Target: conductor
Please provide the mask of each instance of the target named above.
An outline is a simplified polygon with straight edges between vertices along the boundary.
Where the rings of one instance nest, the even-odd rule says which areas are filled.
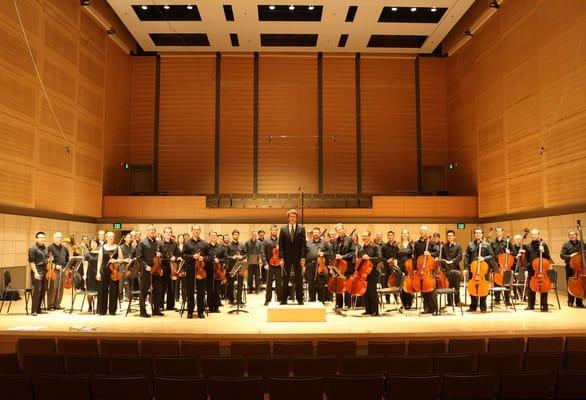
[[[287,211],[288,220],[288,224],[282,225],[279,236],[280,265],[283,269],[283,282],[289,282],[292,268],[294,272],[296,298],[299,305],[303,305],[303,278],[302,269],[305,265],[305,256],[307,251],[305,230],[303,226],[297,223],[298,212],[294,209]],[[280,304],[284,305],[287,304],[288,292],[288,285],[283,283],[282,287],[281,300]]]

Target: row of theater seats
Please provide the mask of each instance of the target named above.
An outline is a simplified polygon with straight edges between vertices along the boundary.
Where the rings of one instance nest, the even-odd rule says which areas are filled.
[[[586,371],[586,351],[571,351],[566,353],[556,352],[539,352],[517,353],[511,352],[441,355],[398,355],[376,356],[298,356],[294,357],[280,356],[204,356],[200,357],[176,356],[128,356],[69,355],[57,354],[24,354],[21,361],[15,353],[0,355],[0,374],[17,374],[24,373],[33,375],[46,374],[95,375],[110,374],[115,375],[178,376],[231,377],[260,376],[266,379],[277,376],[304,376],[363,375],[432,374],[519,371],[531,371],[548,370],[554,372],[561,370]]]
[[[271,377],[265,387],[261,377],[235,377],[229,378],[213,377],[208,379],[193,377],[178,378],[174,377],[156,377],[152,381],[143,376],[102,376],[42,375],[34,377],[27,375],[0,375],[0,386],[3,398],[25,400],[153,400],[235,400],[325,400],[413,400],[441,400],[544,399],[585,399],[586,371],[561,371],[557,374],[547,371],[526,372],[511,372],[480,374],[411,375],[392,375],[386,380],[381,376],[284,377]]]
[[[219,341],[211,341],[127,340],[68,339],[21,338],[17,344],[17,351],[20,355],[27,354],[48,354],[52,353],[98,355],[165,355],[171,356],[182,355],[200,357],[206,355],[215,355],[224,354],[244,356],[308,356],[315,355],[322,356],[333,355],[337,356],[362,354],[375,355],[418,355],[453,354],[493,352],[549,352],[586,351],[586,337],[530,337],[526,339],[522,337],[513,338],[465,339],[397,341],[369,341],[365,352],[357,346],[356,341],[317,341],[315,347],[312,341],[271,342],[267,341],[236,341],[231,343],[229,349],[220,349]]]

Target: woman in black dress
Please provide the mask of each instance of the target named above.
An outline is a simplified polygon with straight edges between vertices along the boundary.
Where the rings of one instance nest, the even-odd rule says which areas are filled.
[[[97,238],[92,238],[89,244],[90,248],[88,252],[84,255],[83,276],[83,280],[85,284],[85,290],[88,292],[98,292],[98,283],[96,279],[98,258],[99,256],[99,244]],[[88,310],[89,312],[93,312],[94,295],[87,295],[88,305],[89,305]]]
[[[111,280],[110,261],[112,259],[124,259],[120,248],[115,242],[115,237],[113,232],[108,232],[105,237],[106,242],[100,249],[98,261],[99,268],[96,277],[97,280],[102,282],[98,296],[98,311],[100,315],[106,315],[107,310],[110,315],[115,315],[117,310],[119,293],[119,282]]]
[[[398,245],[397,259],[399,267],[403,273],[406,273],[405,266],[405,262],[409,259],[413,259],[413,244],[410,240],[409,236],[409,232],[406,228],[401,231],[401,239]],[[405,309],[409,310],[411,308],[413,300],[413,295],[402,290],[401,293],[401,301]]]

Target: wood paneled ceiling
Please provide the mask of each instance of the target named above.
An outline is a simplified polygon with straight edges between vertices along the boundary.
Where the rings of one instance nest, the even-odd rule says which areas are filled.
[[[433,52],[475,0],[314,0],[290,3],[282,0],[227,0],[221,1],[199,0],[107,0],[144,51],[174,52],[213,51],[230,52],[271,51],[288,52],[309,51],[324,52],[424,54]]]

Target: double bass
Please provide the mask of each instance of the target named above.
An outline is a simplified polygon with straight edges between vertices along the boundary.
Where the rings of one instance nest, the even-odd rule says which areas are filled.
[[[535,272],[535,273],[530,280],[529,285],[531,290],[537,293],[547,293],[551,289],[552,285],[551,281],[548,276],[547,272],[550,268],[550,264],[549,260],[543,257],[543,239],[540,239],[540,244],[539,257],[534,259],[531,264]]]
[[[429,250],[429,245],[430,241],[428,237],[426,241],[425,252],[417,258],[416,269],[413,273],[413,277],[411,279],[411,284],[414,291],[417,292],[427,293],[432,292],[435,288],[435,281],[432,275],[432,271],[434,267],[435,261],[432,256],[426,254]]]
[[[489,268],[487,261],[478,261],[481,256],[482,246],[481,240],[478,244],[478,255],[476,259],[470,263],[470,271],[472,276],[467,283],[467,288],[468,292],[471,296],[480,297],[484,297],[488,295],[490,288],[490,283],[486,280],[486,276],[488,272]]]
[[[569,264],[573,271],[573,276],[568,279],[568,292],[576,298],[585,298],[586,294],[586,277],[584,274],[584,268],[586,265],[586,257],[584,249],[584,241],[582,228],[580,219],[577,222],[577,228],[579,232],[580,248],[579,252],[570,257]]]
[[[510,240],[510,236],[507,236],[506,245],[505,252],[501,253],[497,256],[497,260],[500,270],[493,274],[493,282],[502,287],[503,283],[504,271],[510,271],[515,261],[514,257],[511,253],[506,251],[509,249]]]

